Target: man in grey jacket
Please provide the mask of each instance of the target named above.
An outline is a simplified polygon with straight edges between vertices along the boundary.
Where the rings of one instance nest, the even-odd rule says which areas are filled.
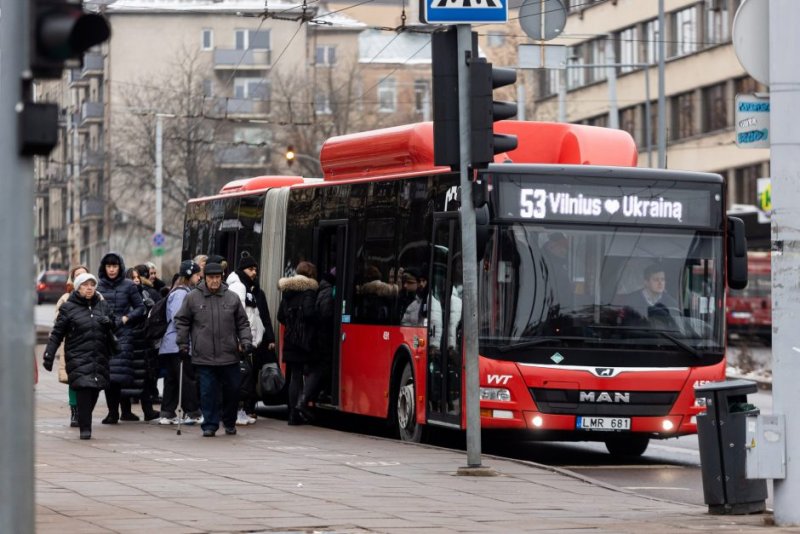
[[[236,418],[239,399],[240,371],[239,366],[240,354],[250,354],[253,350],[250,327],[245,311],[237,295],[227,290],[227,285],[222,283],[223,270],[220,264],[210,263],[205,266],[204,279],[185,299],[174,319],[176,328],[178,350],[184,360],[189,360],[189,340],[192,348],[191,361],[196,368],[200,389],[200,405],[203,416],[202,428],[204,437],[213,437],[220,426],[218,391],[222,391],[222,421],[226,435],[236,434]]]

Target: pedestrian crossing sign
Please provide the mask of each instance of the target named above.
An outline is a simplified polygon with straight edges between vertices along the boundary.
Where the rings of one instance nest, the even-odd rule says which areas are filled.
[[[508,11],[507,0],[420,0],[420,17],[423,23],[438,24],[499,23],[508,22]]]

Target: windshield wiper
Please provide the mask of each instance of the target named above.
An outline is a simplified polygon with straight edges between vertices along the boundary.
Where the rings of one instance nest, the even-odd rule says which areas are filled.
[[[700,359],[704,356],[699,351],[690,345],[681,340],[669,333],[662,331],[653,330],[653,332],[669,340],[682,349],[696,357],[696,358]]]
[[[562,343],[570,341],[603,341],[599,338],[586,336],[560,336],[556,337],[552,336],[544,336],[513,344],[502,346],[497,346],[496,348],[500,353],[504,353],[515,350],[534,347],[545,343],[554,342]]]
[[[498,352],[503,353],[509,352],[513,350],[528,348],[551,342],[557,342],[562,343],[563,339],[556,337],[537,337],[537,338],[518,343],[501,346],[497,346]]]

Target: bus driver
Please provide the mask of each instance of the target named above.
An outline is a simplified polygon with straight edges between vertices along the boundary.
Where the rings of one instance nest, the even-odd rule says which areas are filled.
[[[624,296],[621,303],[624,307],[626,314],[626,323],[630,322],[627,316],[631,315],[634,323],[644,320],[656,319],[662,321],[666,321],[668,325],[675,326],[671,323],[670,312],[678,309],[678,303],[666,290],[666,281],[665,268],[659,264],[651,264],[644,271],[644,283],[642,289]]]

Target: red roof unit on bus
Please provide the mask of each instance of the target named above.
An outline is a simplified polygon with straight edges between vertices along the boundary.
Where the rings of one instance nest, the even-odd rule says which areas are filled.
[[[248,178],[231,181],[224,185],[220,190],[220,194],[226,194],[267,189],[288,186],[303,183],[304,179],[299,176],[260,176],[258,177]]]
[[[449,171],[449,167],[438,167],[433,165],[433,123],[426,122],[334,137],[327,140],[322,148],[320,157],[325,180],[330,181],[391,175],[407,176],[424,173]],[[544,122],[502,121],[495,125],[496,132],[518,135],[519,145],[514,151],[497,155],[495,161],[500,164],[508,159],[515,163],[572,164],[622,166],[636,166],[638,158],[635,142],[626,131],[582,125]]]

